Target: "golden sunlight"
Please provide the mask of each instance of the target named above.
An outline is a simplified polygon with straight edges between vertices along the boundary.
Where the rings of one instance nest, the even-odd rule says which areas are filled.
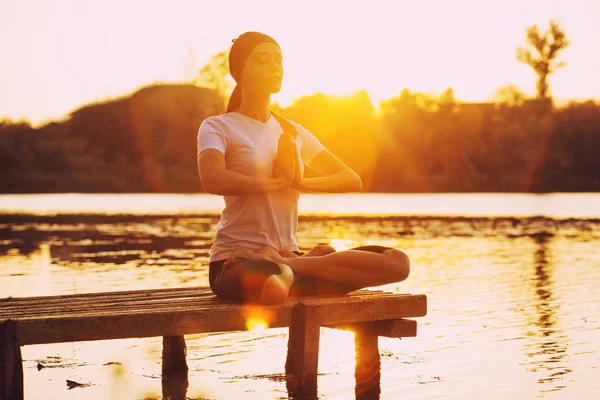
[[[323,328],[320,337],[320,363],[335,364],[338,373],[348,376],[353,376],[356,359],[356,355],[354,350],[354,332],[335,329]]]
[[[244,306],[242,313],[246,322],[246,329],[248,330],[257,331],[261,332],[269,328],[275,317],[272,311],[262,306],[258,305],[253,305],[249,304]]]
[[[234,1],[235,13],[227,13],[227,23],[217,17],[197,25],[197,15],[225,16],[222,4],[185,1],[185,12],[179,7],[168,7],[162,4],[147,4],[141,12],[136,2],[121,4],[115,0],[94,3],[67,1],[58,4],[39,2],[34,8],[21,1],[2,10],[6,15],[4,40],[0,42],[6,56],[0,69],[6,81],[0,82],[7,96],[0,96],[0,108],[11,118],[24,117],[35,123],[61,117],[82,104],[124,94],[153,82],[191,82],[211,56],[228,48],[232,38],[247,30],[258,30],[272,35],[281,45],[284,52],[285,78],[281,92],[273,99],[286,107],[296,98],[318,92],[332,95],[348,95],[365,89],[376,107],[381,100],[397,96],[403,88],[426,93],[440,93],[450,86],[454,88],[457,98],[466,101],[487,101],[501,85],[515,84],[528,93],[536,92],[532,72],[515,59],[515,48],[522,44],[525,26],[544,23],[551,18],[559,20],[575,45],[564,54],[571,72],[552,77],[555,96],[562,99],[599,97],[600,84],[595,73],[598,55],[589,51],[597,43],[598,35],[593,17],[600,6],[586,0],[548,2],[543,0],[490,2],[467,0],[437,1],[433,13],[429,4],[383,1],[366,6],[364,2],[344,3],[344,18],[338,18],[341,1],[307,1],[289,6],[295,18],[274,18],[263,10],[273,6],[269,0]],[[24,50],[27,54],[27,65],[22,64]],[[306,21],[310,21],[311,29],[304,29]],[[167,29],[154,29],[159,25]]]
[[[268,324],[266,321],[262,320],[259,318],[248,318],[246,322],[246,328],[251,331],[262,332],[263,332],[268,328]]]
[[[287,26],[278,26],[270,32],[283,44],[286,75],[281,92],[273,98],[279,103],[288,106],[295,98],[313,93],[323,93],[328,95],[349,96],[361,90],[367,91],[375,108],[384,100],[397,96],[403,88],[431,94],[440,94],[449,87],[453,88],[457,96],[464,101],[485,101],[502,85],[513,82],[530,94],[536,91],[530,72],[516,61],[514,55],[515,49],[523,40],[524,27],[529,24],[546,22],[547,17],[540,16],[540,9],[549,8],[520,2],[493,3],[458,0],[454,2],[436,2],[434,14],[429,3],[415,3],[408,7],[402,2],[387,2],[371,6],[378,11],[372,15],[361,5],[345,5],[345,20],[336,20],[335,30],[344,33],[339,37],[327,33],[331,28],[329,11],[335,16],[340,4],[332,1],[324,3],[320,12],[324,21],[314,21],[316,26],[311,26],[309,44],[306,35],[299,35]],[[571,80],[580,91],[582,84],[580,78],[557,75],[558,80]],[[451,32],[452,45],[445,45],[442,37]],[[563,93],[569,90],[561,82],[556,85]],[[567,33],[577,29],[565,21]],[[361,29],[356,29],[356,21],[360,18]]]
[[[352,240],[348,239],[332,239],[330,243],[330,246],[336,249],[336,251],[341,251],[346,250],[352,247]]]

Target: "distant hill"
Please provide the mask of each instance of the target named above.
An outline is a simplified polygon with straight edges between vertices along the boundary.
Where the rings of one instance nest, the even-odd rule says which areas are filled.
[[[207,116],[220,113],[223,103],[215,91],[190,85],[155,85],[141,89],[129,96],[101,103],[87,105],[72,112],[65,122],[53,122],[36,129],[20,124],[0,126],[0,169],[2,176],[0,191],[21,193],[34,192],[197,192],[203,190],[197,175],[195,150],[197,130],[200,124]]]

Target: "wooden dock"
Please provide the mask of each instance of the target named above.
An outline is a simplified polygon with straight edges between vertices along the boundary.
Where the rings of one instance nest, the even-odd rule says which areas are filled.
[[[351,330],[355,332],[356,367],[355,366],[356,394],[379,391],[379,364],[378,336],[396,337],[416,337],[417,322],[409,319],[426,315],[427,300],[425,295],[398,294],[363,290],[340,296],[289,299],[282,305],[271,306],[239,304],[219,299],[207,289],[180,288],[170,289],[126,291],[68,295],[0,299],[0,400],[24,400],[23,383],[23,371],[20,347],[26,345],[142,337],[163,337],[163,379],[187,374],[185,341],[182,335],[215,332],[250,330],[249,320],[264,320],[268,328],[289,327],[288,353],[285,367],[288,390],[297,398],[316,398],[320,327]]]

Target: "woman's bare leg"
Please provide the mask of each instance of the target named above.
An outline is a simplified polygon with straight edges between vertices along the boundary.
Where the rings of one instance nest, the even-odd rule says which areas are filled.
[[[346,250],[327,254],[320,256],[309,256],[310,253],[316,254],[322,251],[326,253],[334,249],[327,245],[320,249],[314,248],[307,255],[299,256],[283,257],[274,249],[267,246],[254,253],[244,249],[236,249],[234,257],[242,257],[254,259],[264,259],[280,264],[284,264],[290,267],[294,275],[307,275],[348,284],[357,287],[367,287],[402,281],[406,279],[410,272],[410,261],[408,257],[403,251],[396,249],[387,249],[380,253],[358,250]]]
[[[235,257],[267,260],[277,263],[281,270],[282,274],[269,277],[263,288],[260,302],[272,304],[284,301],[288,294],[295,275],[306,275],[331,281],[344,283],[356,287],[371,287],[405,280],[410,272],[410,261],[408,257],[403,251],[391,248],[380,253],[360,250],[348,250],[333,252],[320,256],[303,256],[283,257],[273,249],[269,247],[265,247],[256,252],[252,252],[242,249],[237,249],[230,258],[235,259]],[[330,249],[317,249],[313,254]]]
[[[410,271],[410,261],[408,257],[403,251],[391,248],[385,250],[381,253],[357,250],[346,250],[332,253],[321,256],[307,257],[281,257],[276,262],[289,266],[295,275],[307,275],[348,284],[357,287],[365,287],[376,286],[405,280],[408,276]]]

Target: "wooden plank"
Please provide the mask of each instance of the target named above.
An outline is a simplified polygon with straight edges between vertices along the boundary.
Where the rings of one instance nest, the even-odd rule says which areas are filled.
[[[0,313],[0,319],[16,319],[33,318],[41,316],[46,317],[54,315],[76,315],[80,316],[89,315],[97,315],[112,311],[116,311],[120,312],[129,311],[134,312],[138,311],[151,310],[171,309],[175,306],[180,307],[188,307],[196,309],[200,307],[213,307],[222,304],[232,304],[232,302],[226,303],[212,295],[210,296],[203,296],[177,297],[166,299],[156,299],[150,298],[116,302],[110,301],[106,301],[99,303],[82,303],[70,302],[66,304],[51,306],[38,305],[11,309],[2,309]]]
[[[182,293],[164,293],[159,295],[151,294],[134,296],[118,295],[102,297],[59,299],[50,298],[46,300],[37,300],[30,302],[8,303],[0,304],[0,309],[5,310],[24,308],[28,309],[73,306],[81,304],[92,305],[96,304],[113,303],[141,302],[150,300],[157,301],[161,300],[166,301],[178,298],[194,298],[208,300],[217,300],[225,303],[228,301],[217,298],[214,294],[207,292],[184,292]]]
[[[22,361],[18,331],[17,322],[8,320],[9,321],[0,321],[0,400],[24,400],[23,373]]]
[[[375,296],[366,298],[364,297],[350,298],[346,299],[342,298],[317,300],[303,300],[304,304],[318,307],[321,319],[323,325],[329,325],[359,322],[421,317],[426,315],[427,311],[427,299],[425,295],[397,295],[383,297]]]
[[[14,310],[0,309],[0,319],[9,319],[44,318],[56,315],[65,316],[87,316],[102,315],[113,311],[116,313],[129,312],[133,313],[137,312],[171,310],[175,307],[190,307],[194,309],[203,308],[214,308],[222,305],[237,304],[233,302],[227,302],[214,296],[208,297],[204,296],[198,297],[163,299],[156,300],[150,299],[141,301],[119,302],[106,302],[88,306],[72,303],[63,307],[42,308],[38,307],[34,308],[26,307]],[[353,296],[329,298],[318,298],[314,301],[325,304],[329,304],[332,300],[337,302],[346,300],[355,302],[359,299],[371,299],[376,298],[379,300],[385,297],[391,299],[404,298],[408,295],[369,296],[355,295]],[[290,300],[287,302],[293,302],[299,300]],[[305,298],[304,300],[308,300],[311,298]]]
[[[366,330],[358,330],[355,334],[355,350],[356,354],[355,375],[356,384],[355,385],[355,397],[358,399],[378,399],[380,394],[380,357],[378,347],[378,336],[373,332]]]
[[[419,296],[397,295],[393,297],[340,297],[332,299],[318,299],[311,303],[316,306],[333,311],[333,315],[327,315],[328,321],[332,318],[337,319],[334,323],[346,323],[349,317],[357,321],[377,320],[385,316],[396,316],[400,313],[411,316],[420,315],[420,311],[425,312],[426,302]],[[193,300],[180,303],[171,299],[170,301],[130,308],[123,306],[117,306],[111,309],[98,308],[81,311],[64,309],[35,315],[22,315],[15,319],[22,320],[31,319],[72,318],[93,318],[98,316],[132,314],[138,314],[180,311],[200,311],[204,309],[211,310],[216,308],[247,307],[236,303],[217,300],[197,303]],[[368,310],[370,314],[364,314],[345,316],[340,315],[337,311],[343,311],[341,305],[358,308],[363,311]],[[284,304],[289,306],[297,303],[289,301]],[[274,309],[281,306],[273,306]]]
[[[234,302],[229,302],[214,298],[208,299],[194,298],[174,299],[155,301],[149,301],[141,303],[134,303],[130,305],[126,303],[105,303],[101,305],[87,307],[57,308],[42,310],[34,310],[30,312],[26,309],[21,312],[20,311],[0,312],[0,319],[14,318],[15,319],[26,319],[45,318],[50,317],[56,314],[59,316],[81,316],[100,315],[113,312],[117,313],[122,312],[130,313],[166,310],[185,307],[196,310],[203,309],[212,309],[216,307],[242,306]]]
[[[92,308],[102,308],[111,306],[119,307],[150,302],[160,303],[160,301],[179,301],[179,299],[187,299],[200,302],[210,302],[210,307],[215,303],[233,303],[216,297],[209,289],[179,290],[170,289],[166,291],[147,291],[115,292],[104,295],[94,294],[75,295],[71,297],[56,296],[21,298],[7,298],[0,302],[0,319],[5,319],[38,313],[43,314],[48,312],[68,310],[86,310]],[[358,291],[348,294],[349,297],[379,296],[389,295],[396,296],[395,294],[370,291]],[[295,302],[300,299],[290,299]]]
[[[318,310],[314,307],[299,303],[296,307],[290,329],[290,340],[288,344],[288,357],[286,361],[286,382],[288,391],[294,398],[309,399],[316,398],[317,392],[317,375],[320,334],[320,323]]]
[[[164,299],[178,297],[195,297],[199,296],[216,297],[209,289],[188,289],[184,290],[180,289],[171,289],[167,290],[147,291],[135,291],[131,292],[127,291],[107,293],[85,294],[62,296],[30,297],[12,297],[0,299],[0,309],[8,309],[12,307],[30,307],[43,306],[57,304],[71,304],[90,303],[106,301],[112,301],[116,302],[120,301],[141,300],[149,298],[158,299]]]
[[[360,322],[349,324],[331,325],[325,326],[328,328],[353,331],[356,332],[360,330],[365,331],[370,331],[378,336],[382,336],[392,338],[413,337],[417,337],[417,321],[406,319],[401,319],[397,320],[386,320],[376,321]]]
[[[291,323],[292,311],[298,301],[287,301],[283,305],[273,306],[241,305],[233,303],[214,302],[212,307],[178,307],[167,304],[136,310],[117,310],[103,311],[91,310],[84,315],[71,314],[67,312],[57,315],[41,315],[34,318],[21,318],[18,322],[22,345],[78,341],[141,337],[168,336],[240,330],[246,330],[246,320],[255,313],[266,320],[268,327],[286,327]],[[303,299],[301,303],[317,308],[323,325],[333,325],[369,321],[418,317],[426,314],[426,297],[422,295],[396,295],[394,296],[354,296],[320,299]]]
[[[142,337],[174,336],[201,333],[247,330],[246,320],[253,314],[252,308],[238,305],[231,305],[211,309],[176,311],[170,311],[135,313],[113,313],[91,317],[59,317],[27,319],[18,321],[22,345],[67,342]],[[265,307],[263,311],[255,311],[259,316],[266,316],[269,327],[287,327],[291,321],[293,309],[293,304],[285,307]]]
[[[159,295],[163,293],[193,291],[200,291],[205,292],[211,290],[206,288],[167,288],[165,289],[145,289],[129,291],[125,290],[105,292],[88,293],[45,296],[17,297],[7,297],[0,299],[0,304],[17,302],[21,301],[26,302],[34,302],[42,300],[56,299],[60,300],[71,299],[77,299],[97,297],[110,297],[122,295],[132,296],[133,295],[146,295],[149,293],[152,295]]]
[[[1,310],[0,318],[9,319],[44,317],[54,314],[71,314],[75,315],[80,314],[93,314],[108,311],[130,310],[134,312],[137,310],[154,310],[162,308],[170,308],[174,306],[183,307],[187,306],[196,308],[203,307],[209,307],[221,304],[229,304],[206,299],[193,298],[179,298],[169,299],[166,301],[162,299],[158,300],[132,301],[131,302],[94,304],[90,305],[80,304],[66,305],[62,307],[58,306],[47,308],[40,307],[33,309],[27,308],[16,310]]]
[[[187,303],[198,308],[211,308],[223,305],[237,304],[237,303],[220,299],[213,295],[209,297],[204,296],[179,298],[161,299],[156,300],[152,299],[148,299],[143,301],[129,301],[111,302],[107,301],[97,304],[81,305],[74,303],[54,306],[45,308],[43,307],[25,307],[10,310],[0,309],[0,319],[14,318],[34,318],[57,312],[75,314],[78,312],[85,314],[100,312],[104,310],[117,309],[134,308],[151,310],[164,307],[168,308],[175,304],[183,304]]]
[[[211,294],[184,294],[170,294],[172,295],[158,297],[150,296],[146,296],[142,298],[127,298],[129,297],[117,298],[89,299],[76,299],[64,301],[43,301],[36,304],[26,304],[26,303],[10,305],[0,305],[2,313],[26,310],[29,312],[34,312],[37,310],[49,310],[59,308],[86,308],[101,307],[107,304],[142,304],[145,302],[166,302],[171,300],[184,299],[192,299],[202,301],[209,301],[217,297]]]
[[[209,288],[189,287],[179,288],[153,289],[129,290],[121,290],[117,291],[59,295],[43,296],[17,297],[9,296],[11,297],[0,298],[0,305],[8,305],[20,302],[27,303],[37,303],[40,301],[49,301],[56,300],[60,301],[72,299],[79,301],[91,298],[108,298],[113,299],[122,296],[129,298],[139,296],[158,296],[181,293],[194,293],[201,294],[203,293],[212,294]],[[362,295],[367,295],[392,294],[394,293],[372,290],[359,290],[348,293],[347,296]]]

